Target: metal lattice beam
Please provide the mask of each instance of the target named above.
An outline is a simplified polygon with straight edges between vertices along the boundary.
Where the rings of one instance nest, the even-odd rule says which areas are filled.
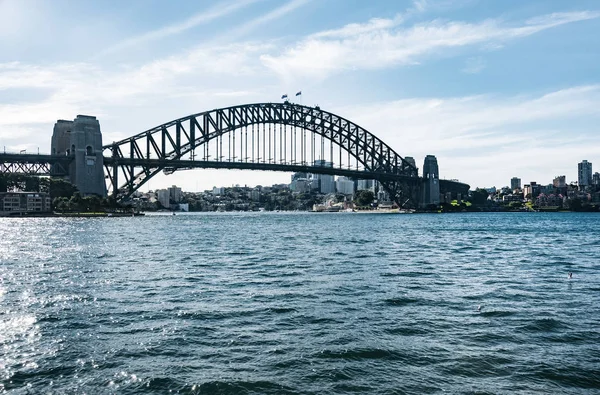
[[[398,204],[416,206],[420,182],[417,169],[394,151],[390,146],[360,126],[342,117],[321,109],[287,103],[258,103],[217,109],[174,120],[103,148],[111,153],[104,159],[113,195],[124,198],[130,195],[161,170],[167,173],[186,168],[236,168],[291,171],[302,169],[314,173],[324,172],[337,175],[352,174],[354,178],[377,179]]]
[[[68,166],[72,159],[71,157],[48,155],[24,154],[5,154],[0,154],[0,174],[5,174],[9,173],[33,175],[63,176],[68,174]]]

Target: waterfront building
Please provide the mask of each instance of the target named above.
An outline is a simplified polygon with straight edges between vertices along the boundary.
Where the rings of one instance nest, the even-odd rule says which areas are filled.
[[[171,202],[178,203],[181,201],[182,195],[182,189],[174,185],[172,187],[168,188],[169,194],[169,198]]]
[[[224,195],[225,191],[225,188],[223,187],[213,187],[213,188],[212,192],[213,196],[220,196]]]
[[[540,185],[539,187],[539,191],[540,195],[542,193],[546,195],[552,194],[555,190],[556,188],[552,185],[554,184],[550,184],[546,185]]]
[[[513,177],[512,179],[511,177],[511,190],[514,190],[512,191],[519,189],[520,191],[521,187],[521,179],[517,177]]]
[[[562,175],[560,176],[556,176],[553,180],[553,187],[558,188],[565,188],[566,186],[566,176]]]
[[[600,186],[600,174],[599,172],[595,172],[593,175],[592,181],[593,185]]]
[[[300,193],[310,192],[312,183],[312,181],[306,178],[295,178],[297,179],[293,179],[292,183],[289,185],[289,189],[293,192]],[[300,173],[295,173],[298,174]]]
[[[32,213],[49,212],[52,210],[51,203],[51,199],[49,195],[45,193],[23,192],[7,192],[3,193],[0,193],[0,209],[4,215],[8,215],[11,213]]]
[[[260,199],[260,191],[257,189],[253,189],[247,193],[250,200],[255,201],[259,201]]]
[[[157,199],[164,208],[170,208],[170,193],[168,189],[158,189],[160,190],[156,190],[156,193]]]
[[[578,164],[578,183],[580,187],[584,187],[592,185],[592,163],[588,162],[587,160],[583,160],[582,162]]]
[[[523,187],[523,194],[525,199],[531,198],[532,194],[532,188],[530,184],[525,184]]]
[[[540,185],[537,184],[537,182],[533,181],[530,182],[532,198],[534,198],[538,196],[540,194],[541,190]]]
[[[435,156],[431,155],[427,155],[424,161],[423,172],[423,205],[426,206],[432,204],[436,205],[440,203],[440,194],[439,173],[437,160]]]
[[[336,183],[336,188],[337,192],[346,195],[353,195],[354,193],[354,181],[346,177],[341,176],[337,178]]]
[[[507,194],[502,197],[502,201],[505,202],[517,202],[522,201],[522,196],[521,198],[520,194]]]

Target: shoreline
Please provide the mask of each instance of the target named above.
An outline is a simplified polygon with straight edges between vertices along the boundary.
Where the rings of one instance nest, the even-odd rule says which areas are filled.
[[[12,213],[8,212],[11,214],[5,215],[4,213],[0,214],[0,218],[101,218],[106,217],[110,218],[115,217],[134,217],[143,216],[146,214],[141,212],[131,213],[104,213],[100,212],[82,213],[60,213],[54,212],[32,213]]]

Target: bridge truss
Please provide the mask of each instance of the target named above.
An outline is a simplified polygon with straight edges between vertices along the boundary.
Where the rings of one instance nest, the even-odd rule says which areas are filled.
[[[68,166],[73,158],[51,155],[27,154],[4,153],[0,155],[0,175],[11,173],[31,175],[64,176],[68,174]]]
[[[403,207],[414,207],[418,205],[421,183],[417,169],[376,136],[354,123],[342,117],[320,109],[285,102],[281,103],[261,103],[236,106],[209,111],[192,115],[163,124],[131,137],[103,147],[109,154],[103,155],[110,192],[118,199],[127,198],[154,176],[162,171],[168,174],[178,170],[196,168],[218,168],[264,170],[340,175],[361,179],[377,179],[395,202]]]

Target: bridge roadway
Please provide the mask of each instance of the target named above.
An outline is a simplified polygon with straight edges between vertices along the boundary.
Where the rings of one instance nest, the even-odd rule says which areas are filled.
[[[393,181],[399,181],[421,183],[420,177],[412,177],[399,175],[383,172],[372,172],[361,170],[355,170],[346,168],[322,166],[312,166],[305,164],[275,163],[226,161],[180,160],[174,161],[170,159],[149,159],[127,158],[114,158],[104,156],[104,163],[106,167],[116,165],[140,167],[144,166],[150,169],[163,169],[167,175],[177,170],[193,169],[196,168],[253,170],[272,171],[293,172],[344,176],[357,179],[383,179]]]
[[[200,168],[209,169],[228,169],[272,171],[295,172],[344,176],[355,179],[373,179],[395,181],[416,185],[422,183],[422,178],[397,175],[383,172],[372,172],[335,167],[311,166],[305,164],[246,162],[189,160],[149,159],[104,157],[104,166],[109,167],[116,164],[126,166],[143,167],[157,171],[163,170],[167,174],[180,170]],[[49,176],[65,176],[72,157],[43,154],[11,153],[0,153],[0,174],[13,173],[42,175]],[[467,194],[470,186],[457,181],[441,179],[440,184],[442,193],[449,192]]]
[[[27,174],[61,176],[67,175],[68,165],[72,161],[72,157],[43,154],[13,153],[6,153],[0,153],[0,174],[14,173]]]

